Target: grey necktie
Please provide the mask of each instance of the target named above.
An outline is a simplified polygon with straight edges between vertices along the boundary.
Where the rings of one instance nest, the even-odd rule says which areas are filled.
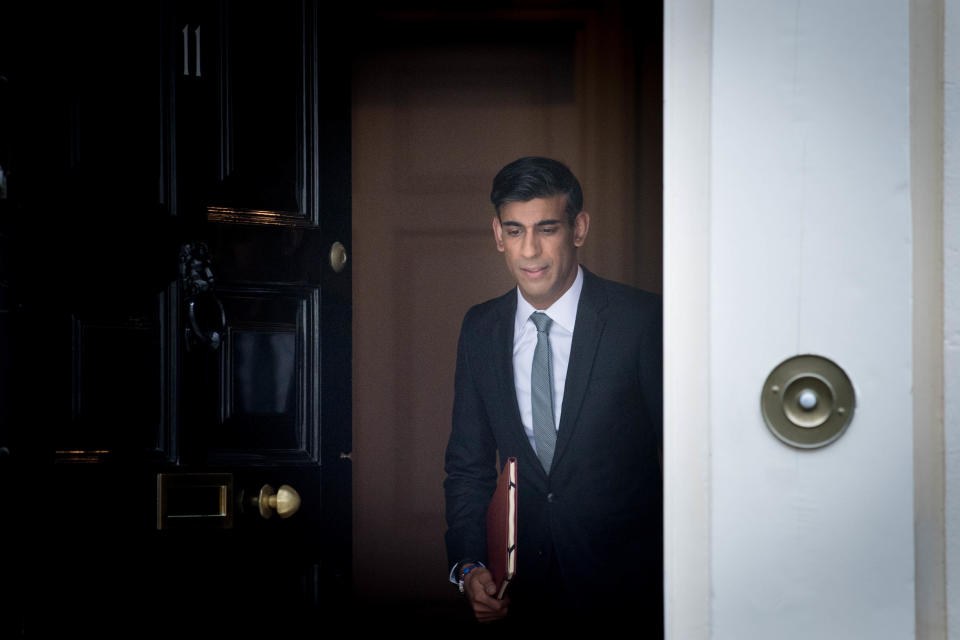
[[[537,454],[545,471],[549,474],[556,444],[556,430],[553,407],[552,360],[548,334],[552,321],[546,314],[536,311],[530,316],[537,329],[537,342],[534,353],[531,376],[531,394],[533,431]]]

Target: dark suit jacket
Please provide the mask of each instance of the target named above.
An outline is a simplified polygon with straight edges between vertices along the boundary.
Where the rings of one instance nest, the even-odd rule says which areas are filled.
[[[496,458],[517,457],[519,469],[518,562],[516,583],[511,586],[511,614],[562,584],[563,607],[591,613],[624,611],[659,618],[662,607],[662,487],[660,464],[662,420],[662,321],[660,297],[597,277],[584,269],[584,280],[572,342],[554,461],[548,478],[524,433],[515,392],[512,359],[517,290],[469,309],[464,320],[458,346],[453,424],[446,454],[447,551],[450,564],[465,560],[486,560],[485,510],[496,485]]]

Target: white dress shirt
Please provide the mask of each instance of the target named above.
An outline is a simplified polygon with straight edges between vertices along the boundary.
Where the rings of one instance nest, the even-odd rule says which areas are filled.
[[[559,426],[567,372],[578,305],[583,285],[583,269],[578,265],[577,277],[570,288],[552,305],[543,311],[553,322],[548,332],[553,373],[554,407],[555,429]],[[514,333],[513,360],[514,380],[521,419],[531,446],[536,450],[533,432],[532,417],[531,378],[532,362],[537,340],[537,330],[529,316],[536,310],[522,295],[518,286],[517,293],[518,299]]]

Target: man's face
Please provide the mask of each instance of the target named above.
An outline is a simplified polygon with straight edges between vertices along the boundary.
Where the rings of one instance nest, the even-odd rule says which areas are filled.
[[[562,194],[547,198],[538,198],[525,202],[512,202],[501,207],[499,220],[495,215],[493,222],[493,229],[498,250],[505,254],[507,266],[517,282],[522,296],[537,309],[546,309],[562,296],[575,280],[577,273],[577,248],[583,244],[589,228],[589,216],[585,211],[578,214],[572,227],[568,224],[565,210],[566,196]]]

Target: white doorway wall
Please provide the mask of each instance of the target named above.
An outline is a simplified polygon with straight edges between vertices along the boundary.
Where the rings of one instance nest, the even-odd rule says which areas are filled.
[[[943,12],[943,60],[943,200],[942,268],[943,278],[943,382],[944,471],[945,567],[945,601],[947,636],[951,640],[960,639],[960,4],[954,0],[946,0]]]
[[[896,0],[843,2],[706,0],[678,0],[665,5],[664,205],[666,614],[668,638],[958,638],[958,540],[958,481],[960,477],[960,392],[958,239],[958,167],[949,135],[959,113],[953,82],[958,48],[953,3]],[[760,412],[760,390],[767,375],[783,359],[806,352],[830,357],[848,372],[857,394],[856,414],[845,436],[822,449],[799,450],[779,442],[767,429]]]

